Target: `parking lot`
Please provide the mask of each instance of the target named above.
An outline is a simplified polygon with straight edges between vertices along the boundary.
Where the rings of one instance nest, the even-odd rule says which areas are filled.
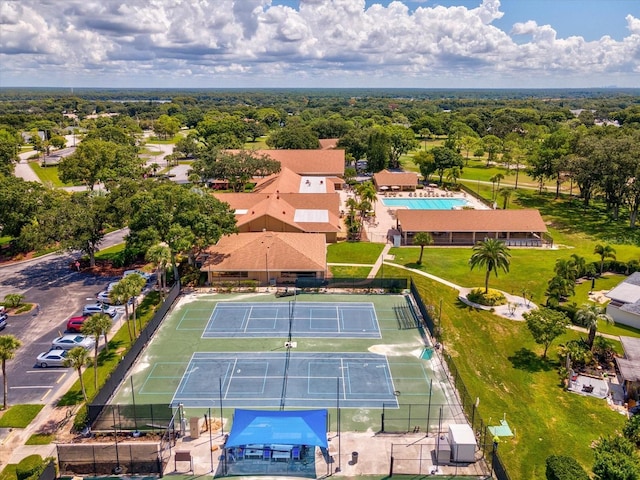
[[[71,254],[53,254],[26,262],[0,267],[0,300],[10,293],[18,293],[24,295],[24,301],[37,305],[31,312],[20,315],[10,315],[5,329],[0,334],[10,334],[16,336],[22,343],[14,359],[7,361],[8,404],[37,403],[53,403],[60,395],[59,390],[69,376],[77,374],[68,368],[44,368],[36,367],[36,357],[50,348],[52,340],[64,332],[68,318],[82,313],[82,307],[87,303],[94,301],[96,294],[105,288],[108,283],[120,278],[100,277],[74,271],[70,266],[75,257]],[[107,243],[119,243],[123,235],[119,234],[107,238]],[[118,322],[123,316],[119,313],[113,321]],[[124,311],[124,307],[116,307],[120,312]]]

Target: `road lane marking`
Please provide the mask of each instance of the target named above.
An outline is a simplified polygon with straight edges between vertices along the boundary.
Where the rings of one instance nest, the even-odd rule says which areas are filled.
[[[44,401],[45,398],[51,393],[52,389],[49,389],[40,399],[40,401]]]

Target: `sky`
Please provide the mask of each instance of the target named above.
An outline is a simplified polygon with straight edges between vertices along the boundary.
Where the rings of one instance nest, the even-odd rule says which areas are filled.
[[[0,5],[0,87],[211,88],[536,88],[640,88],[640,0],[217,0],[1,0]]]

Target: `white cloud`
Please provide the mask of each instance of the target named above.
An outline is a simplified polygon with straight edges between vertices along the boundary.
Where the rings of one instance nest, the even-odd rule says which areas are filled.
[[[607,36],[589,43],[581,37],[559,38],[552,25],[539,25],[533,20],[514,24],[508,33],[492,24],[503,16],[500,0],[479,0],[476,8],[431,6],[426,1],[413,10],[401,1],[367,7],[364,0],[300,0],[298,9],[272,4],[271,0],[68,0],[63,3],[50,0],[6,0],[0,4],[0,62],[3,66],[0,85],[42,85],[73,81],[77,85],[97,85],[168,86],[544,86],[570,86],[561,82],[613,77],[627,83],[633,87],[640,62],[640,19],[627,15],[628,35],[619,42]]]

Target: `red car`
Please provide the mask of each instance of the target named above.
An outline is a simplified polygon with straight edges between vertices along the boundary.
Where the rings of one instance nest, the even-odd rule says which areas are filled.
[[[87,317],[88,316],[74,316],[76,317],[72,317],[68,320],[66,328],[68,332],[80,332],[82,328],[82,326]]]

